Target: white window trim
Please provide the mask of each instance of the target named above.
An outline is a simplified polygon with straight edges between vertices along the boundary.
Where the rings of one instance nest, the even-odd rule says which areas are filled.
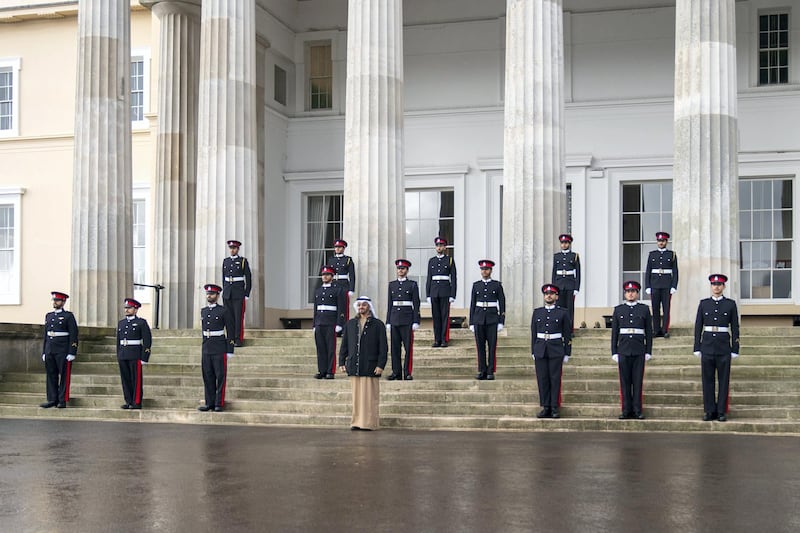
[[[19,112],[20,90],[20,79],[19,72],[21,68],[21,58],[0,58],[0,68],[11,68],[12,72],[12,85],[13,89],[12,112],[12,128],[8,130],[0,130],[0,138],[19,137]]]
[[[12,275],[16,281],[11,293],[0,293],[0,305],[19,305],[21,302],[21,204],[21,198],[25,191],[23,187],[4,187],[0,189],[0,204],[7,205],[13,205],[14,209],[14,257],[12,269]]]
[[[151,60],[151,52],[149,48],[135,48],[131,50],[131,61],[140,60],[143,62],[143,120],[132,120],[131,125],[133,130],[141,130],[150,128],[150,120],[145,116],[151,112],[150,103],[150,82]]]
[[[145,250],[146,276],[145,283],[150,284],[155,284],[149,279],[152,275],[150,268],[151,263],[152,245],[151,231],[152,227],[150,215],[151,197],[150,185],[146,183],[135,183],[133,186],[132,200],[144,200],[146,221],[145,226]],[[134,287],[134,298],[138,300],[142,303],[152,303],[154,289],[146,287]]]

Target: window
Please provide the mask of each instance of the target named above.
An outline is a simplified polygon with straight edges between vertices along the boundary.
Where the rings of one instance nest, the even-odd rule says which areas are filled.
[[[434,240],[438,235],[448,240],[448,254],[453,256],[455,250],[453,246],[454,236],[454,190],[414,190],[405,192],[406,228],[406,258],[412,262],[412,267],[409,272],[409,278],[416,280],[423,289],[427,281],[427,260],[435,254],[434,245]]]
[[[274,100],[280,104],[285,106],[287,103],[287,71],[277,65],[274,65]]]
[[[791,298],[792,294],[791,290],[793,231],[793,183],[791,179],[759,179],[741,179],[739,195],[741,295],[743,299],[764,299]]]
[[[21,196],[25,190],[20,188],[14,189],[6,188],[0,190],[0,304],[13,305],[20,305],[20,238],[21,210]]]
[[[139,122],[144,120],[144,62],[143,58],[134,58],[131,62],[131,120],[134,122]]]
[[[655,248],[655,233],[659,231],[672,232],[672,182],[648,182],[639,184],[622,184],[622,262],[623,280],[636,280],[644,286],[644,274],[647,264],[647,258],[650,251]]]
[[[342,237],[343,221],[343,194],[329,194],[327,195],[311,195],[307,196],[305,263],[306,263],[306,302],[313,305],[314,291],[320,282],[319,269],[333,253],[332,245],[335,240]]]
[[[788,13],[774,13],[759,15],[759,85],[788,84],[789,74],[788,62],[789,48],[789,18]]]
[[[314,110],[327,109],[331,109],[333,105],[332,90],[333,84],[331,46],[330,42],[323,44],[319,44],[309,45],[308,49],[309,95],[309,109]]]
[[[133,185],[132,218],[133,268],[133,283],[152,284],[149,275],[149,257],[150,253],[149,232],[150,227],[149,218],[149,185],[136,183]],[[153,294],[153,289],[145,287],[134,287],[135,298],[144,303],[150,302]]]
[[[20,59],[0,59],[0,137],[18,136],[19,132],[18,124],[19,90],[19,77]]]

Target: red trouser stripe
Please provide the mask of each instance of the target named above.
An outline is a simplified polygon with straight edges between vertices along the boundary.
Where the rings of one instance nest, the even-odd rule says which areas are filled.
[[[444,338],[445,342],[450,342],[450,307],[448,304],[448,311],[445,320],[445,329]]]
[[[492,374],[496,373],[496,368],[497,360],[496,355],[497,347],[497,343],[495,343],[495,345],[492,350],[492,357],[493,363]]]
[[[64,398],[65,402],[69,400],[70,384],[71,378],[71,370],[72,362],[67,360],[66,365],[66,370],[65,383],[66,381],[65,390],[65,394]]]
[[[562,402],[562,396],[563,376],[563,365],[562,367],[562,372],[560,378],[559,389],[558,400],[557,404],[560,409]]]
[[[408,363],[408,375],[413,374],[413,357],[414,335],[413,327],[410,336],[410,341],[407,353],[406,355]]]
[[[668,307],[669,307],[670,312],[668,313],[667,314],[664,329],[664,333],[668,332],[670,324],[671,306],[671,302],[672,294],[669,294],[668,298],[669,300],[668,301],[670,302]]]
[[[138,405],[142,404],[142,361],[137,359],[137,372],[135,384],[135,390],[134,403]]]
[[[349,290],[345,295],[346,304],[345,307],[345,322],[347,322],[350,318],[350,299]]]
[[[328,372],[335,375],[337,366],[336,364],[337,358],[336,352],[337,342],[337,337],[335,333],[332,336],[331,341],[333,344],[332,350],[333,354],[331,365],[331,367]],[[334,329],[335,332],[335,326]]]
[[[622,372],[621,363],[618,362],[618,370],[620,387],[619,390],[619,397],[620,401],[621,411],[624,412],[624,401],[623,390],[624,384],[623,386]]]
[[[241,323],[239,339],[238,338],[239,342],[242,342],[244,337],[245,327],[245,321],[246,299],[242,300]]]
[[[225,396],[227,380],[227,362],[228,358],[226,354],[223,357],[223,372],[225,377],[223,381],[222,390],[220,401],[220,407],[224,406],[225,400]]]

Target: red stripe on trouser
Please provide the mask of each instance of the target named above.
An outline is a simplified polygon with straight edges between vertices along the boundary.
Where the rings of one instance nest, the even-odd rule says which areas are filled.
[[[497,348],[497,344],[495,341],[495,346],[493,347],[492,354],[493,367],[492,368],[492,374],[496,373],[496,365],[497,361],[496,354]]]
[[[448,304],[448,311],[446,315],[445,322],[445,326],[444,341],[449,343],[450,339],[450,308]]]
[[[239,338],[239,342],[243,341],[245,328],[245,321],[246,299],[242,300],[241,322]]]
[[[331,367],[328,372],[335,375],[336,371],[336,349],[337,343],[336,339],[337,339],[335,331],[335,326],[334,329],[334,333],[331,338],[333,345],[332,352],[333,350],[333,355],[331,363]]]
[[[480,372],[480,363],[481,361],[480,350],[478,342],[477,336],[474,332],[473,334],[475,338],[476,352],[476,361],[478,365],[478,372]]]
[[[668,332],[670,323],[671,306],[671,302],[672,294],[669,294],[668,299],[669,303],[668,308],[669,306],[669,311],[667,314],[664,329],[664,333]]]
[[[570,317],[570,318],[572,322],[572,330],[574,333],[575,327],[574,313],[575,305],[575,296],[574,291],[573,289],[572,302],[572,313]]]
[[[227,355],[223,355],[223,373],[224,375],[221,395],[220,400],[220,407],[224,406],[225,401],[225,397],[227,378]]]
[[[65,402],[69,400],[69,396],[71,376],[71,370],[72,362],[67,360],[66,365],[66,370],[65,381],[66,381],[64,398]]]
[[[413,374],[413,357],[414,335],[413,326],[410,335],[410,341],[408,349],[406,356],[408,364],[408,370],[407,374],[409,375]]]
[[[619,392],[620,404],[622,412],[624,413],[624,403],[623,388],[624,386],[622,376],[622,372],[621,363],[618,362],[618,370],[620,387]]]
[[[137,372],[135,384],[135,390],[134,403],[138,405],[142,403],[142,361],[137,359]]]
[[[729,386],[730,380],[730,369],[728,372],[728,382],[726,399],[725,406],[725,413],[726,415],[729,411],[730,399],[730,384]]]
[[[562,394],[563,374],[563,365],[562,367],[562,372],[560,377],[559,388],[558,398],[557,405],[559,407],[561,407],[562,401]]]
[[[640,400],[640,406],[643,411],[643,407],[644,403],[643,401],[644,395],[644,373],[646,366],[646,362],[644,363],[643,364],[641,381]]]
[[[345,322],[349,320],[350,318],[350,297],[349,292],[346,292],[345,297],[346,302],[345,309]]]

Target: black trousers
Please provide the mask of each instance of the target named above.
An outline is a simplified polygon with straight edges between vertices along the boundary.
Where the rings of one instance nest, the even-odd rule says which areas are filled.
[[[561,407],[561,386],[563,362],[563,356],[540,358],[535,358],[535,368],[539,392],[540,406],[549,409]]]
[[[476,343],[478,362],[478,373],[484,376],[496,373],[496,367],[497,328],[497,324],[487,324],[485,325],[474,325],[474,332]]]
[[[449,326],[450,306],[449,297],[431,297],[431,308],[433,323],[434,337],[435,343],[440,344],[444,342],[449,342]]]
[[[642,413],[643,380],[645,365],[645,355],[627,355],[619,354],[619,359],[618,364],[620,383],[620,393],[622,409],[622,413],[629,415],[632,413],[638,414]]]
[[[67,354],[46,354],[45,358],[46,380],[46,394],[48,402],[66,403],[69,399],[69,388],[71,373],[71,362],[66,360]]]
[[[124,399],[127,405],[141,405],[143,396],[142,367],[141,360],[137,359],[131,360],[118,360]]]
[[[318,371],[321,374],[335,374],[336,366],[336,339],[335,326],[321,326],[317,325],[314,332],[317,357]]]
[[[413,331],[411,325],[405,325],[399,326],[391,325],[391,349],[392,371],[393,374],[404,377],[412,374],[413,370]],[[405,362],[401,368],[401,345],[405,347]]]
[[[574,299],[575,301],[574,291],[570,289],[560,289],[557,302],[557,305],[568,310],[570,319],[574,328]]]
[[[670,321],[670,311],[671,299],[670,288],[651,288],[651,298],[654,332],[658,334],[668,333]],[[663,317],[662,315],[663,308]]]
[[[204,384],[205,398],[206,406],[211,408],[216,407],[223,407],[225,394],[227,367],[227,358],[226,354],[202,354],[202,372]]]
[[[244,320],[246,304],[246,300],[243,298],[239,299],[224,299],[223,304],[225,308],[231,315],[235,329],[234,337],[235,341],[240,342],[243,340],[244,334]]]
[[[703,393],[704,412],[719,415],[728,413],[729,405],[729,388],[731,361],[732,356],[723,354],[712,354],[702,353],[701,358],[701,374]],[[714,387],[718,382],[718,388]]]

